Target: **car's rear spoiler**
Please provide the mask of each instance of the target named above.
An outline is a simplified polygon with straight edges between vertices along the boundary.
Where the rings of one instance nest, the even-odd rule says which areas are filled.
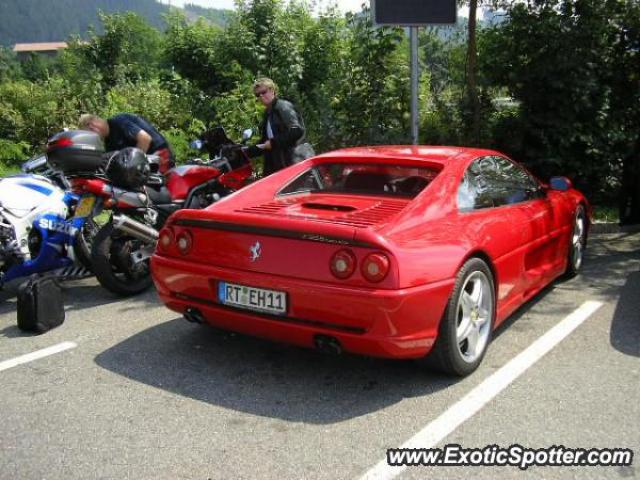
[[[356,228],[352,226],[321,222],[316,222],[307,218],[302,219],[292,218],[278,218],[276,223],[272,218],[255,215],[239,213],[227,214],[223,212],[212,212],[200,210],[182,210],[173,214],[168,224],[178,226],[218,230],[296,239],[325,243],[373,248],[385,248],[381,237],[369,228]]]

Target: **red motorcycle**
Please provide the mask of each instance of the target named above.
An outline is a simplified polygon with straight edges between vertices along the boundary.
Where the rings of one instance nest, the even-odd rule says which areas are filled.
[[[149,268],[149,259],[155,248],[159,230],[172,213],[183,208],[199,209],[204,208],[249,183],[253,174],[252,166],[242,144],[237,144],[228,139],[223,129],[219,127],[204,134],[197,144],[199,148],[209,153],[210,159],[193,161],[189,164],[163,170],[159,158],[152,155],[146,155],[138,149],[130,148],[108,154],[100,150],[101,142],[93,136],[93,132],[79,131],[62,132],[51,139],[48,145],[48,158],[53,167],[64,172],[70,182],[73,191],[82,195],[97,213],[104,208],[112,210],[111,219],[102,226],[93,239],[91,260],[94,273],[101,285],[112,292],[123,296],[134,295],[148,288],[152,283]],[[251,137],[251,129],[243,132],[243,144]]]

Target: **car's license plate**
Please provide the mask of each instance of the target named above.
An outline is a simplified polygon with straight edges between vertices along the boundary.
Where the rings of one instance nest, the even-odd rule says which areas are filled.
[[[76,208],[74,216],[77,218],[85,217],[89,215],[93,208],[95,201],[95,197],[91,195],[92,196],[86,196],[81,199]]]
[[[276,291],[224,282],[218,282],[218,298],[220,302],[226,305],[268,313],[277,314],[285,314],[287,310],[287,298],[285,292]]]

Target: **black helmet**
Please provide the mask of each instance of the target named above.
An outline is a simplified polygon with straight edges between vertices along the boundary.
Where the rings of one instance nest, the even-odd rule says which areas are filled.
[[[150,174],[150,168],[149,163],[145,154],[142,150],[134,147],[127,147],[116,153],[110,160],[107,166],[106,173],[108,177],[115,186],[128,189],[137,189],[144,185],[148,179]]]

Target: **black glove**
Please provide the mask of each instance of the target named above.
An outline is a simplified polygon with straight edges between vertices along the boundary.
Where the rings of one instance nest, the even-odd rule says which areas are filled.
[[[257,157],[263,155],[264,150],[260,149],[257,145],[251,145],[253,146],[246,147],[246,154],[251,158]]]

